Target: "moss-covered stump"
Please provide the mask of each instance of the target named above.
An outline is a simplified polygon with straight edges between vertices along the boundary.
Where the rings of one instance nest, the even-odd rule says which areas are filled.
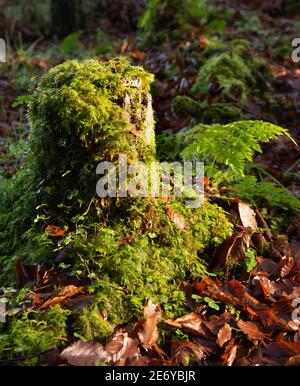
[[[1,189],[0,220],[1,227],[0,242],[1,283],[10,286],[15,283],[14,268],[16,260],[20,259],[27,264],[38,263],[50,264],[83,282],[89,292],[95,295],[94,306],[72,316],[71,321],[63,321],[69,326],[71,339],[74,333],[86,339],[101,339],[112,331],[114,325],[135,320],[142,315],[145,300],[150,299],[161,303],[167,317],[179,316],[186,308],[185,294],[180,289],[180,281],[196,278],[206,273],[205,250],[215,246],[232,233],[232,226],[222,208],[205,200],[204,205],[197,209],[186,208],[183,199],[167,199],[150,197],[101,199],[96,195],[96,167],[100,161],[117,161],[119,154],[126,154],[129,162],[144,161],[148,166],[155,158],[155,143],[150,91],[152,76],[139,67],[131,66],[125,59],[116,59],[109,62],[87,61],[80,63],[76,61],[67,62],[52,69],[41,80],[34,90],[29,105],[30,133],[30,155],[22,170]],[[10,334],[11,329],[16,333],[16,319],[12,318],[8,323],[8,338],[2,343],[16,348],[16,341]],[[85,321],[96,316],[95,329],[91,327],[86,334]],[[108,319],[104,322],[95,309],[108,314]],[[21,322],[27,324],[26,315]]]
[[[140,67],[130,66],[126,60],[119,58],[106,63],[102,63],[91,60],[81,63],[70,61],[58,66],[51,70],[41,81],[33,93],[29,107],[29,116],[31,128],[30,142],[35,178],[40,184],[41,200],[50,203],[67,202],[70,192],[70,187],[77,191],[80,198],[87,199],[95,194],[95,167],[99,162],[108,161],[118,161],[119,154],[126,153],[129,163],[137,161],[150,162],[154,160],[155,152],[154,123],[151,101],[150,86],[154,76],[147,73]]]

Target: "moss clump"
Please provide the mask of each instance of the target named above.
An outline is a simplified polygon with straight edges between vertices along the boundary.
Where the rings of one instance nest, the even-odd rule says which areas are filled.
[[[68,199],[71,185],[78,193],[77,197],[87,200],[94,195],[96,178],[95,173],[96,167],[99,162],[117,160],[120,153],[128,154],[128,162],[141,161],[150,162],[154,159],[155,153],[154,124],[151,105],[150,86],[154,76],[147,73],[140,67],[132,66],[125,59],[119,58],[106,63],[90,60],[80,63],[76,61],[69,61],[54,68],[45,75],[33,93],[29,106],[29,116],[31,129],[30,142],[33,162],[34,178],[39,183],[40,201],[49,203],[53,202],[52,207],[61,202],[73,203]]]
[[[222,89],[223,94],[235,97],[239,100],[245,101],[249,84],[251,83],[251,71],[241,57],[235,54],[222,53],[221,55],[209,59],[200,69],[196,83],[193,88],[193,92],[208,92],[208,88],[210,83],[214,78],[218,80]]]
[[[219,103],[209,104],[207,101],[199,102],[187,96],[176,96],[173,101],[172,106],[175,113],[181,116],[189,116],[194,118],[195,122],[202,122],[206,124],[219,123],[227,123],[241,119],[243,115],[241,109],[233,105],[228,104],[224,103]]]
[[[220,92],[225,99],[234,98],[242,104],[245,104],[249,95],[257,90],[264,91],[267,89],[269,83],[272,78],[272,73],[270,68],[266,62],[260,58],[253,58],[247,54],[241,55],[243,49],[239,48],[235,51],[233,48],[230,52],[222,52],[217,55],[213,55],[209,57],[199,71],[196,82],[192,89],[194,93],[202,92],[207,93],[212,82],[219,85]]]
[[[74,336],[83,340],[96,340],[101,341],[105,338],[110,336],[113,332],[111,325],[107,320],[105,320],[104,316],[96,305],[90,307],[86,307],[79,311],[73,324],[73,332]]]
[[[38,359],[37,356],[42,352],[46,350],[50,347],[63,345],[61,344],[67,340],[67,318],[69,314],[69,311],[63,310],[59,305],[55,305],[48,312],[34,311],[28,311],[23,314],[21,318],[11,318],[8,322],[9,326],[5,329],[9,332],[0,333],[0,358],[5,359],[9,359],[15,357],[22,359],[24,358],[26,364],[36,364]]]
[[[243,119],[252,118],[247,111],[247,102],[249,97],[267,91],[273,76],[271,69],[265,60],[253,57],[250,53],[250,48],[248,43],[243,40],[239,40],[230,42],[222,42],[218,39],[212,37],[204,51],[199,57],[203,64],[200,68],[197,78],[192,90],[195,95],[196,100],[186,96],[177,96],[173,101],[173,109],[176,114],[185,116],[189,116],[193,118],[192,125],[200,122],[207,124],[219,123],[224,124]],[[199,92],[207,99],[199,101],[197,99]]]
[[[2,267],[2,276],[7,276],[14,263],[10,256],[20,247],[24,250],[25,239],[33,239],[42,229],[42,225],[34,220],[37,215],[40,220],[47,217],[53,222],[68,225],[73,216],[84,211],[94,195],[97,180],[96,167],[100,161],[115,161],[120,153],[127,153],[129,162],[138,161],[151,162],[155,155],[154,121],[151,103],[150,85],[154,77],[139,67],[130,65],[125,59],[119,58],[104,63],[94,60],[81,62],[69,61],[52,69],[42,79],[33,92],[29,103],[30,137],[30,152],[26,165],[12,180],[4,184],[0,191],[1,202],[0,207],[0,252]],[[45,259],[48,255],[46,249],[50,242],[43,240]],[[24,251],[21,256],[28,253]]]

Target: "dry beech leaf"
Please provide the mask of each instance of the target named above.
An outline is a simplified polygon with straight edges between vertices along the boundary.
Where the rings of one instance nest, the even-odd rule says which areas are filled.
[[[104,362],[106,355],[104,351],[103,346],[99,343],[92,341],[76,341],[71,345],[64,349],[60,355],[60,357],[66,360],[70,364],[74,366],[94,366],[98,362]]]
[[[57,226],[52,225],[48,225],[45,229],[45,233],[46,232],[51,236],[57,237],[61,237],[65,235],[65,231],[59,227]]]
[[[263,275],[257,275],[252,278],[252,283],[254,286],[254,294],[258,296],[262,296],[266,298],[270,297],[272,294],[273,296],[276,291],[276,284],[265,276]]]
[[[188,341],[180,341],[178,342],[173,342],[172,345],[172,357],[175,362],[180,365],[185,365],[186,367],[189,363],[189,359],[191,355],[195,355],[195,356],[198,360],[202,360],[205,356],[202,346],[194,342]]]
[[[175,321],[171,320],[165,320],[165,323],[178,328],[182,328],[187,332],[193,334],[204,336],[208,335],[207,334],[207,330],[203,324],[203,319],[197,314],[193,312],[176,319]]]
[[[137,324],[137,330],[138,330],[137,334],[140,342],[144,348],[149,348],[155,344],[159,337],[157,326],[158,321],[162,318],[162,312],[159,305],[152,303],[150,299],[144,308],[144,320]]]
[[[226,265],[227,260],[230,256],[235,262],[245,257],[246,249],[248,249],[250,241],[250,227],[240,232],[235,233],[230,237],[218,246],[214,254],[213,262],[210,268],[216,271],[223,269]]]
[[[40,307],[40,309],[44,309],[53,305],[58,304],[59,304],[72,297],[83,292],[84,288],[85,287],[77,287],[73,285],[69,285],[65,287],[64,287],[56,296],[50,299],[43,303]]]
[[[235,344],[235,340],[233,339],[231,339],[228,344],[227,344],[224,352],[221,357],[222,359],[223,364],[224,364],[228,366],[232,366],[233,362],[234,362],[236,357],[238,346],[239,345]]]
[[[131,358],[139,355],[138,343],[137,339],[132,339],[129,335],[125,328],[120,328],[115,331],[113,335],[104,348],[106,354],[105,363],[112,364],[124,365],[127,358]]]
[[[232,333],[231,328],[229,324],[225,323],[223,327],[219,330],[216,343],[221,347],[223,347],[223,345],[231,339]]]
[[[242,202],[239,202],[238,205],[238,210],[241,222],[243,226],[243,227],[253,229],[259,228],[256,220],[256,214],[254,210],[247,204]]]
[[[183,230],[186,229],[186,226],[184,217],[175,211],[171,206],[166,206],[167,214],[169,217],[179,229]]]
[[[261,331],[259,328],[258,324],[250,321],[247,321],[239,320],[237,324],[237,326],[241,329],[243,333],[247,335],[247,337],[251,340],[262,340],[269,336],[268,335]]]

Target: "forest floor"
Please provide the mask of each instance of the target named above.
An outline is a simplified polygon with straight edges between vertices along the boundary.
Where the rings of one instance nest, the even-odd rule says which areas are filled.
[[[182,283],[187,298],[194,308],[190,313],[175,320],[165,320],[161,308],[150,303],[145,306],[145,318],[133,326],[119,326],[104,347],[96,342],[77,342],[66,348],[61,356],[56,348],[40,355],[40,362],[46,364],[91,364],[98,361],[113,364],[137,365],[186,364],[196,363],[206,365],[300,365],[300,343],[299,322],[292,320],[291,314],[300,303],[300,216],[292,218],[284,234],[275,236],[270,228],[264,237],[270,251],[267,257],[258,257],[258,265],[242,278],[225,281],[211,277],[196,283]],[[207,37],[205,28],[200,31],[196,29],[176,41],[150,47],[142,46],[138,43],[135,31],[127,32],[126,27],[118,27],[114,19],[108,17],[98,22],[102,33],[97,35],[90,33],[72,41],[54,42],[46,39],[31,46],[27,44],[14,48],[8,59],[7,72],[2,71],[0,77],[0,178],[11,178],[21,165],[15,161],[15,154],[22,152],[22,144],[27,145],[28,127],[25,108],[22,104],[22,96],[27,94],[29,78],[35,75],[40,76],[54,65],[73,56],[88,57],[98,51],[98,57],[111,57],[117,54],[125,55],[155,75],[153,102],[156,118],[156,134],[174,134],[187,128],[191,118],[176,116],[172,109],[172,101],[176,95],[190,95],[199,67],[197,54],[204,50],[212,33]],[[300,33],[300,16],[274,14],[247,7],[235,11],[234,23],[229,23],[222,33],[222,40],[247,39],[255,55],[262,57],[271,65],[274,76],[271,93],[249,99],[246,108],[249,117],[268,121],[288,129],[300,147],[300,65],[291,60],[291,41]],[[267,179],[289,189],[291,193],[300,198],[300,150],[286,136],[263,146],[263,153],[255,156],[255,165]],[[44,292],[37,287],[34,302],[48,305],[62,303],[71,309],[90,302],[92,297],[81,293],[76,286],[64,284],[64,290]],[[244,228],[237,224],[236,232],[222,247],[220,260],[242,247],[240,242],[245,236]],[[159,322],[168,325],[178,338],[161,342],[157,329]],[[213,300],[208,310],[202,305],[196,305],[198,297]],[[256,217],[262,228],[267,227],[261,212],[256,212]],[[24,282],[24,267],[19,268],[19,280]],[[274,110],[269,99],[276,97],[278,107]],[[230,209],[243,217],[235,202]],[[16,364],[19,360],[8,360],[2,364]],[[90,353],[89,360],[84,356],[87,349]],[[224,7],[232,6],[232,2],[226,1]],[[200,95],[201,99],[210,95]]]

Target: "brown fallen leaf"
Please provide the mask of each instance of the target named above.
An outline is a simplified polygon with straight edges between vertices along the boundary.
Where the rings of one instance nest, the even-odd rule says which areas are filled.
[[[299,323],[292,320],[292,312],[295,310],[290,299],[283,298],[274,303],[270,308],[264,309],[256,309],[257,316],[262,325],[271,332],[275,330],[284,331],[297,331],[299,327]]]
[[[257,275],[252,279],[252,283],[254,287],[254,295],[257,296],[261,296],[265,298],[268,298],[273,295],[276,291],[276,285],[273,281],[269,280],[266,276],[262,275]]]
[[[229,255],[232,259],[234,263],[235,262],[245,257],[246,250],[248,249],[250,242],[250,237],[251,229],[247,228],[240,232],[234,233],[233,235],[218,246],[213,257],[213,262],[212,260],[211,268],[214,272],[222,269],[226,266],[227,259],[228,261]]]
[[[101,344],[97,342],[93,341],[77,341],[72,344],[63,350],[59,357],[66,360],[70,364],[74,366],[94,366],[98,362],[104,362],[107,356]]]
[[[256,307],[267,308],[260,304],[260,302],[248,293],[243,285],[238,281],[233,279],[232,281],[228,282],[223,285],[219,280],[215,279],[214,280],[206,276],[202,281],[197,283],[193,286],[194,290],[202,296],[206,296],[223,303],[233,305],[244,310],[248,312],[254,312]]]
[[[223,347],[223,345],[231,339],[232,333],[231,328],[229,324],[225,323],[223,327],[219,330],[216,343],[221,347]]]
[[[65,231],[61,228],[57,226],[52,225],[48,225],[45,229],[45,232],[49,234],[50,236],[59,237],[63,236],[65,235]]]
[[[171,355],[176,364],[185,366],[189,365],[189,360],[192,354],[193,355],[200,361],[205,357],[205,354],[201,345],[196,343],[197,342],[185,341],[180,341],[178,342],[172,342],[171,349]]]
[[[290,357],[286,363],[285,365],[288,366],[299,366],[300,364],[300,355],[297,355]]]
[[[258,324],[254,322],[248,321],[239,320],[237,324],[237,325],[247,337],[251,340],[262,340],[268,337],[268,335],[261,331],[259,326]]]
[[[285,364],[291,356],[292,357],[299,356],[300,354],[300,343],[295,342],[291,341],[288,341],[286,336],[285,333],[281,333],[276,337],[275,341],[272,342],[266,346],[263,350],[263,352],[272,358],[277,358],[280,363],[281,364]]]
[[[155,344],[159,337],[157,326],[158,321],[162,318],[162,312],[159,305],[153,304],[150,299],[146,305],[144,309],[144,319],[137,324],[135,329],[137,332],[138,337],[141,344],[145,349],[149,348]]]
[[[58,304],[59,304],[72,297],[83,292],[84,291],[84,287],[77,287],[74,285],[69,285],[65,287],[64,287],[56,296],[44,302],[40,307],[40,309],[44,309],[53,305]]]
[[[168,205],[166,208],[167,214],[169,217],[179,229],[183,230],[186,229],[186,225],[184,217],[175,211],[172,207]]]
[[[294,260],[292,256],[288,256],[290,257],[285,257],[279,262],[278,266],[280,273],[281,278],[285,278],[297,272],[298,272],[298,265]]]
[[[247,204],[243,202],[239,202],[238,205],[238,210],[241,222],[244,228],[257,229],[258,227],[258,225],[256,219],[256,214],[254,210]]]
[[[106,344],[104,348],[105,353],[105,357],[104,362],[111,365],[115,364],[120,365],[124,365],[127,359],[135,357],[139,355],[139,346],[138,348],[139,343],[137,339],[133,339],[125,328],[119,327],[121,328],[116,329],[113,335]]]
[[[182,328],[188,333],[189,333],[206,337],[209,333],[208,329],[205,326],[203,322],[203,318],[199,315],[193,312],[192,312],[174,320],[165,320],[164,322],[170,325],[178,328]]]
[[[221,357],[222,361],[222,363],[228,366],[232,366],[232,365],[235,360],[237,352],[238,346],[239,345],[235,344],[235,340],[233,339],[231,339],[228,344],[227,344],[225,349],[224,352]]]

